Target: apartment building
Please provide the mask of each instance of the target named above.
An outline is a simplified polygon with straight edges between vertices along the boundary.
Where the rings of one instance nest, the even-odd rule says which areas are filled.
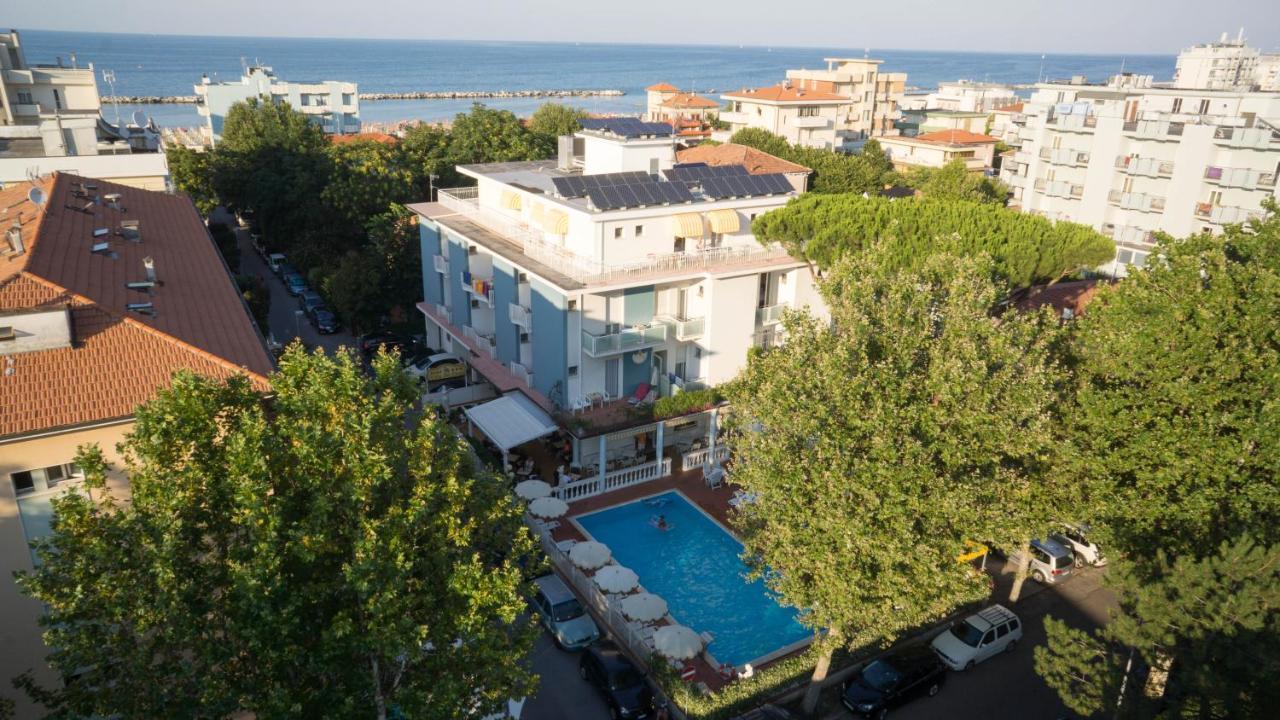
[[[136,117],[130,122],[109,122],[103,118],[93,63],[81,68],[74,54],[53,64],[31,64],[27,59],[20,35],[15,29],[0,35],[0,182],[18,182],[52,172],[73,170],[83,175],[150,189],[164,189],[168,178],[167,164],[159,148],[159,131],[147,118]]]
[[[206,120],[205,133],[210,144],[215,144],[220,139],[223,125],[227,115],[233,105],[253,98],[288,103],[329,134],[359,133],[361,128],[358,89],[355,83],[335,81],[291,82],[280,80],[269,66],[250,66],[245,68],[238,82],[212,82],[206,74],[194,88],[198,104],[198,113]]]
[[[1012,86],[1002,84],[979,82],[962,79],[960,80],[940,83],[935,91],[922,96],[916,96],[912,99],[910,109],[988,113],[997,108],[1015,103],[1019,100],[1015,90]]]
[[[719,107],[716,102],[693,92],[684,92],[667,83],[659,83],[646,88],[646,96],[647,106],[645,119],[652,122],[665,122],[672,123],[682,120],[706,121],[711,116],[716,114]]]
[[[1040,84],[1019,113],[1010,113],[1019,128],[1020,148],[1003,162],[1000,178],[1013,189],[1012,203],[1025,211],[1091,225],[1117,241],[1117,259],[1100,270],[1122,276],[1128,263],[1142,267],[1154,246],[1153,233],[1162,230],[1177,238],[1203,230],[1218,232],[1226,225],[1261,215],[1261,200],[1276,196],[1276,175],[1280,167],[1280,93],[1171,87],[1162,87],[1118,75],[1106,84],[1050,83]]]
[[[529,399],[518,405],[500,397],[510,412],[556,415],[573,435],[573,462],[591,480],[591,492],[618,487],[615,476],[636,483],[671,472],[661,453],[639,469],[616,466],[621,453],[631,459],[638,448],[666,450],[677,442],[678,431],[707,432],[708,417],[683,419],[677,424],[628,421],[626,407],[696,388],[724,383],[739,374],[752,347],[768,347],[777,342],[783,308],[810,308],[825,313],[808,267],[777,246],[762,246],[751,234],[751,220],[782,205],[798,193],[782,173],[750,175],[746,168],[675,163],[675,144],[670,125],[615,118],[583,121],[583,131],[562,139],[559,160],[458,166],[458,172],[476,181],[475,187],[439,191],[438,201],[409,206],[420,218],[424,282],[423,312],[428,345],[456,354],[499,393]],[[588,422],[593,413],[618,411],[612,421]],[[552,430],[548,416],[539,416],[529,427]],[[509,447],[491,434],[503,451]]]
[[[37,622],[42,606],[19,593],[12,573],[34,567],[28,542],[48,534],[53,513],[51,500],[62,492],[84,492],[81,473],[73,462],[79,446],[96,442],[114,469],[108,483],[114,491],[127,492],[124,464],[115,447],[132,428],[135,408],[169,383],[172,372],[185,368],[217,379],[243,373],[265,391],[273,362],[196,209],[187,197],[60,173],[29,183],[12,183],[0,191],[0,378],[0,599],[0,677],[10,678],[31,669],[42,684],[59,680],[44,663],[46,652]],[[18,718],[43,716],[21,693],[6,693],[18,701]]]
[[[940,168],[956,160],[962,160],[968,170],[975,172],[989,171],[993,167],[994,149],[998,139],[988,135],[961,130],[944,130],[911,137],[894,137],[882,138],[878,141],[897,170],[906,170],[916,167]]]
[[[730,105],[719,117],[730,124],[732,131],[750,127],[763,128],[787,138],[791,142],[813,147],[843,151],[856,151],[868,138],[898,135],[899,105],[905,91],[906,73],[880,73],[879,66],[884,61],[868,59],[826,58],[827,68],[818,70],[798,69],[787,70],[785,81],[777,86],[759,89],[746,89],[720,96]]]
[[[1179,89],[1197,89],[1280,92],[1280,53],[1265,54],[1246,45],[1242,28],[1233,41],[1224,32],[1217,42],[1199,44],[1184,50],[1178,57],[1172,86]]]

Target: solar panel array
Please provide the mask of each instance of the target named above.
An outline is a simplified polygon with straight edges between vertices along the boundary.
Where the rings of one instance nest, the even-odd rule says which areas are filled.
[[[658,122],[645,122],[635,118],[623,117],[616,118],[587,118],[579,121],[584,130],[595,130],[608,132],[627,138],[632,138],[650,136],[669,136],[674,133],[671,124]]]
[[[558,177],[552,178],[552,182],[558,194],[565,198],[579,198],[587,196],[587,191],[594,188],[616,185],[623,185],[646,182],[655,182],[654,177],[643,171],[630,171],[626,172],[604,173],[589,175]]]
[[[706,178],[701,181],[703,195],[713,199],[721,199],[735,197],[751,197],[790,193],[795,189],[782,173],[771,174],[715,177]]]
[[[686,186],[677,183],[648,181],[636,183],[597,187],[588,190],[587,197],[595,208],[602,211],[676,203],[692,202],[694,198]]]
[[[667,178],[672,181],[693,184],[698,184],[707,178],[724,177],[737,177],[744,176],[749,174],[745,166],[737,165],[710,166],[703,163],[690,163],[692,164],[675,165],[671,169],[664,171]]]

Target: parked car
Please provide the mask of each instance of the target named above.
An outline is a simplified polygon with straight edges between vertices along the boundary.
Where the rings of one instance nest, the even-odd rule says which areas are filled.
[[[418,356],[423,355],[426,348],[415,338],[388,332],[376,332],[362,336],[358,342],[362,354],[367,358],[371,357],[377,353],[380,348],[386,348],[388,352],[398,351],[403,363],[407,364]]]
[[[1086,564],[1098,567],[1105,566],[1107,561],[1098,545],[1089,539],[1090,527],[1085,524],[1079,524],[1065,523],[1063,531],[1050,536],[1055,541],[1071,549],[1074,555],[1074,567],[1083,568]]]
[[[868,664],[844,686],[841,698],[843,704],[853,713],[876,718],[885,718],[889,710],[917,697],[924,696],[932,697],[940,691],[946,676],[946,669],[936,654],[929,646],[918,645],[891,652]]]
[[[320,334],[332,334],[341,328],[335,314],[322,306],[315,310],[311,317],[313,324]]]
[[[279,253],[271,253],[266,256],[266,261],[269,268],[278,275],[283,275],[282,267],[286,265],[286,255]]]
[[[542,623],[558,647],[564,650],[576,650],[584,648],[599,639],[600,631],[577,597],[558,576],[551,574],[534,579],[535,593],[532,601]]]
[[[613,720],[648,718],[654,712],[653,695],[643,675],[616,646],[609,642],[604,642],[585,649],[581,657],[579,670],[580,676],[599,692],[609,708]]]
[[[251,246],[257,254],[265,260],[268,256],[265,244],[263,242],[261,235],[256,233],[250,233]]]
[[[1008,609],[1000,605],[994,605],[955,623],[947,630],[935,637],[930,646],[944,664],[953,670],[966,670],[998,653],[1012,651],[1022,636],[1023,631],[1019,618]]]
[[[1067,546],[1050,538],[1032,540],[1030,546],[1030,559],[1028,565],[1028,576],[1040,583],[1051,585],[1065,581],[1071,576],[1075,561],[1073,552]],[[1015,565],[1020,562],[1021,554],[1018,550],[1009,556],[1009,562]]]
[[[302,276],[296,273],[289,273],[282,278],[290,295],[295,296],[300,296],[303,292],[307,291],[308,287]]]
[[[300,306],[309,316],[317,309],[324,307],[325,303],[323,298],[313,290],[307,289],[299,295],[299,302]]]
[[[405,369],[409,375],[418,379],[419,383],[426,384],[430,389],[443,385],[459,386],[465,383],[466,375],[466,366],[459,357],[450,353],[436,353],[413,359]]]

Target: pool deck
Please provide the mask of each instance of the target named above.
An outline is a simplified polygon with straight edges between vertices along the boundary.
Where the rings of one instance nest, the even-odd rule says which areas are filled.
[[[583,515],[675,489],[723,527],[731,530],[733,526],[730,517],[732,510],[730,501],[736,488],[727,482],[717,489],[709,488],[703,479],[701,469],[675,473],[666,477],[603,494],[571,502],[568,514],[551,534],[555,541],[572,540],[582,541],[588,539],[576,523],[566,521]],[[731,682],[709,664],[700,653],[692,662],[697,675],[690,682],[703,683],[714,693]],[[805,641],[796,648],[772,658],[756,669],[803,650],[809,642]]]

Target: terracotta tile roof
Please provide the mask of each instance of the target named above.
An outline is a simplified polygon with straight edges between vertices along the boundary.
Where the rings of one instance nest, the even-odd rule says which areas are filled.
[[[662,107],[681,108],[714,108],[719,106],[716,102],[692,93],[679,93],[668,99],[662,103]]]
[[[701,145],[677,152],[677,163],[704,163],[715,166],[726,165],[744,165],[750,174],[793,173],[807,173],[811,170],[804,166],[783,159],[745,145],[728,143],[720,145]]]
[[[645,88],[646,91],[661,92],[673,92],[671,93],[679,92],[679,89],[669,83],[661,82],[663,83],[658,83]]]
[[[0,192],[1,221],[21,215],[25,253],[0,259],[0,310],[9,312],[61,303],[71,307],[72,347],[11,354],[13,372],[0,376],[0,437],[127,417],[182,367],[217,378],[245,373],[263,391],[273,364],[190,198],[58,174],[39,183],[49,199],[39,208],[25,199],[30,185],[22,182]],[[125,283],[145,279],[142,257],[153,257],[160,285],[149,295],[125,288]],[[138,220],[142,240],[136,243],[115,234],[122,220]],[[126,309],[128,302],[152,302],[157,313],[152,318]],[[94,196],[102,197],[120,192],[119,210],[103,203],[84,209]],[[110,253],[90,253],[93,242],[110,242]],[[107,236],[93,237],[95,227],[109,229]],[[84,188],[89,198],[77,197],[81,182]]]
[[[975,133],[965,130],[954,129],[927,133],[916,136],[916,140],[924,142],[954,145],[968,145],[994,143],[999,142],[998,138],[987,135]]]
[[[849,98],[838,94],[823,91],[801,88],[794,86],[775,85],[770,87],[751,90],[746,89],[736,92],[726,93],[724,97],[729,97],[774,102],[801,102],[812,101],[816,102],[837,101],[851,102]]]
[[[993,109],[995,112],[1021,113],[1024,109],[1024,105],[1023,101],[1018,103]]]
[[[1037,286],[1027,289],[1014,305],[1021,310],[1033,310],[1046,305],[1053,306],[1056,315],[1062,316],[1063,310],[1070,309],[1074,317],[1080,316],[1096,294],[1099,286],[1097,280],[1084,280],[1062,282],[1044,286]]]
[[[390,145],[394,145],[399,143],[399,138],[390,134],[378,132],[370,132],[366,133],[329,135],[330,142],[335,145],[361,141],[372,141]]]

